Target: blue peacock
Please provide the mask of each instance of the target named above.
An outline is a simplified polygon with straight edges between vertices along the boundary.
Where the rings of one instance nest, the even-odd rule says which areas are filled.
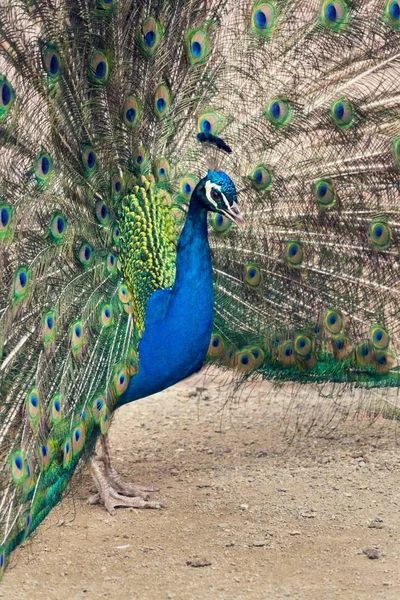
[[[240,382],[258,375],[279,382],[346,385],[367,388],[399,388],[400,297],[400,3],[396,0],[312,0],[306,3],[287,0],[5,0],[0,8],[0,527],[0,571],[2,575],[12,550],[30,535],[62,497],[77,467],[92,457],[99,437],[105,454],[91,466],[98,492],[91,498],[114,513],[117,506],[160,508],[147,494],[153,489],[123,482],[112,465],[107,436],[115,409],[166,388],[211,363],[233,371]]]

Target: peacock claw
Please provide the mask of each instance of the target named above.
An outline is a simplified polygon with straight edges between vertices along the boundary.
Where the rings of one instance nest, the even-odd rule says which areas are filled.
[[[96,485],[94,492],[88,499],[89,504],[103,504],[110,515],[115,515],[117,507],[161,509],[164,506],[159,501],[151,501],[148,492],[158,491],[157,486],[147,485],[129,484],[122,481],[119,475],[111,463],[110,450],[107,436],[100,436],[104,454],[93,461],[91,467],[92,475]],[[99,463],[103,463],[104,467],[102,469]]]

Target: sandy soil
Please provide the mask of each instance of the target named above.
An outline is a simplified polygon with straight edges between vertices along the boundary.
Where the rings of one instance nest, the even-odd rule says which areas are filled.
[[[66,499],[17,552],[0,588],[0,598],[39,600],[83,599],[162,600],[264,600],[289,598],[295,600],[398,600],[400,596],[400,484],[399,455],[395,424],[383,418],[370,425],[364,419],[350,420],[336,428],[336,418],[325,408],[333,401],[314,398],[310,392],[302,390],[293,400],[290,387],[277,392],[266,383],[254,387],[237,401],[225,407],[226,389],[219,389],[216,381],[199,376],[152,398],[122,409],[115,418],[111,436],[117,467],[122,475],[135,481],[157,483],[162,490],[154,496],[167,506],[161,511],[121,510],[112,518],[100,507],[86,504],[91,478],[85,472]],[[296,427],[304,432],[312,419],[320,425],[311,436],[291,435]]]

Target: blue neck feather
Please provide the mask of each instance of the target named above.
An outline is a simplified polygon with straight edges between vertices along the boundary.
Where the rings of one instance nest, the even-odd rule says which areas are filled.
[[[213,313],[213,286],[211,258],[207,230],[207,210],[200,200],[196,188],[193,194],[185,224],[179,239],[177,251],[176,278],[172,289],[157,291],[150,297],[147,308],[144,333],[139,345],[139,372],[131,379],[128,389],[119,401],[119,405],[153,394],[166,388],[187,377],[201,368],[205,359],[212,331]]]

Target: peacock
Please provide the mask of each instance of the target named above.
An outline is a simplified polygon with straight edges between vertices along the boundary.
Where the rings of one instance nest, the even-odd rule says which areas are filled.
[[[27,538],[62,498],[76,469],[93,458],[98,439],[103,453],[91,466],[97,492],[90,498],[114,515],[116,507],[161,508],[148,494],[156,488],[124,483],[113,466],[107,436],[115,409],[168,387],[211,364],[231,370],[238,385],[259,376],[280,383],[399,389],[400,288],[400,2],[394,0],[22,0],[2,0],[0,18],[0,575],[13,549]]]

